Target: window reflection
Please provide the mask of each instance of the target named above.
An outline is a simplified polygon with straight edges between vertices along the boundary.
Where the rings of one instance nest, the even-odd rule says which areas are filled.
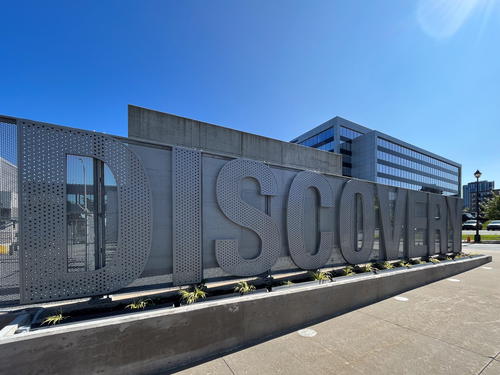
[[[92,271],[103,267],[116,250],[118,235],[118,202],[116,181],[108,166],[102,161],[89,157],[74,155],[67,155],[66,189],[67,245],[68,272]]]

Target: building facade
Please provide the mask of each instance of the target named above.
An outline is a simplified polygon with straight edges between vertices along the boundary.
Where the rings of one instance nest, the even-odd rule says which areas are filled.
[[[479,198],[479,205],[494,196],[495,185],[494,181],[479,181],[479,189],[478,189],[477,182],[471,182],[463,186],[463,195],[464,209],[475,212],[477,199]],[[479,194],[477,191],[479,190]]]
[[[358,178],[393,186],[448,195],[459,195],[461,183],[461,165],[445,158],[407,143],[383,133],[373,130],[339,117],[336,117],[292,140],[291,142],[327,151],[339,153],[343,155],[342,174],[346,176]]]

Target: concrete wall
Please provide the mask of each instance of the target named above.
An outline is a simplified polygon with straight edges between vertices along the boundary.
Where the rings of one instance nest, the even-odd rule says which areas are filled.
[[[230,156],[248,158],[281,165],[341,175],[341,155],[260,136],[186,118],[129,105],[129,121],[128,136],[132,138],[157,142],[172,145],[191,147],[223,154]]]
[[[180,308],[131,314],[124,316],[50,328],[19,335],[0,341],[0,374],[86,374],[95,373],[118,374],[149,374],[164,373],[169,369],[249,345],[270,337],[282,334],[403,292],[471,269],[491,261],[490,255],[477,257],[369,276],[361,276],[331,283],[290,288],[265,294],[251,295],[201,303]]]

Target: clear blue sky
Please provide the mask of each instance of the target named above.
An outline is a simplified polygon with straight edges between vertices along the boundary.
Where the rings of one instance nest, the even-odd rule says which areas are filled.
[[[17,1],[0,0],[2,25],[0,36],[0,114],[16,116],[121,135],[127,134],[127,104],[133,104],[230,127],[286,141],[337,115],[391,135],[461,163],[465,182],[471,181],[473,172],[479,167],[486,179],[494,180],[500,186],[500,1],[490,0],[340,1],[274,0],[182,1],[124,0],[108,1]]]

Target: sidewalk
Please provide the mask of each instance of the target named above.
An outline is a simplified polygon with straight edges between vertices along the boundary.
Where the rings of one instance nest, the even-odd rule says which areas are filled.
[[[500,245],[482,245],[466,244],[463,248],[465,252],[473,252],[493,255],[493,262],[468,272],[411,291],[310,327],[221,357],[178,372],[176,374],[259,374],[401,374],[451,374],[456,375],[465,374],[500,375]]]

